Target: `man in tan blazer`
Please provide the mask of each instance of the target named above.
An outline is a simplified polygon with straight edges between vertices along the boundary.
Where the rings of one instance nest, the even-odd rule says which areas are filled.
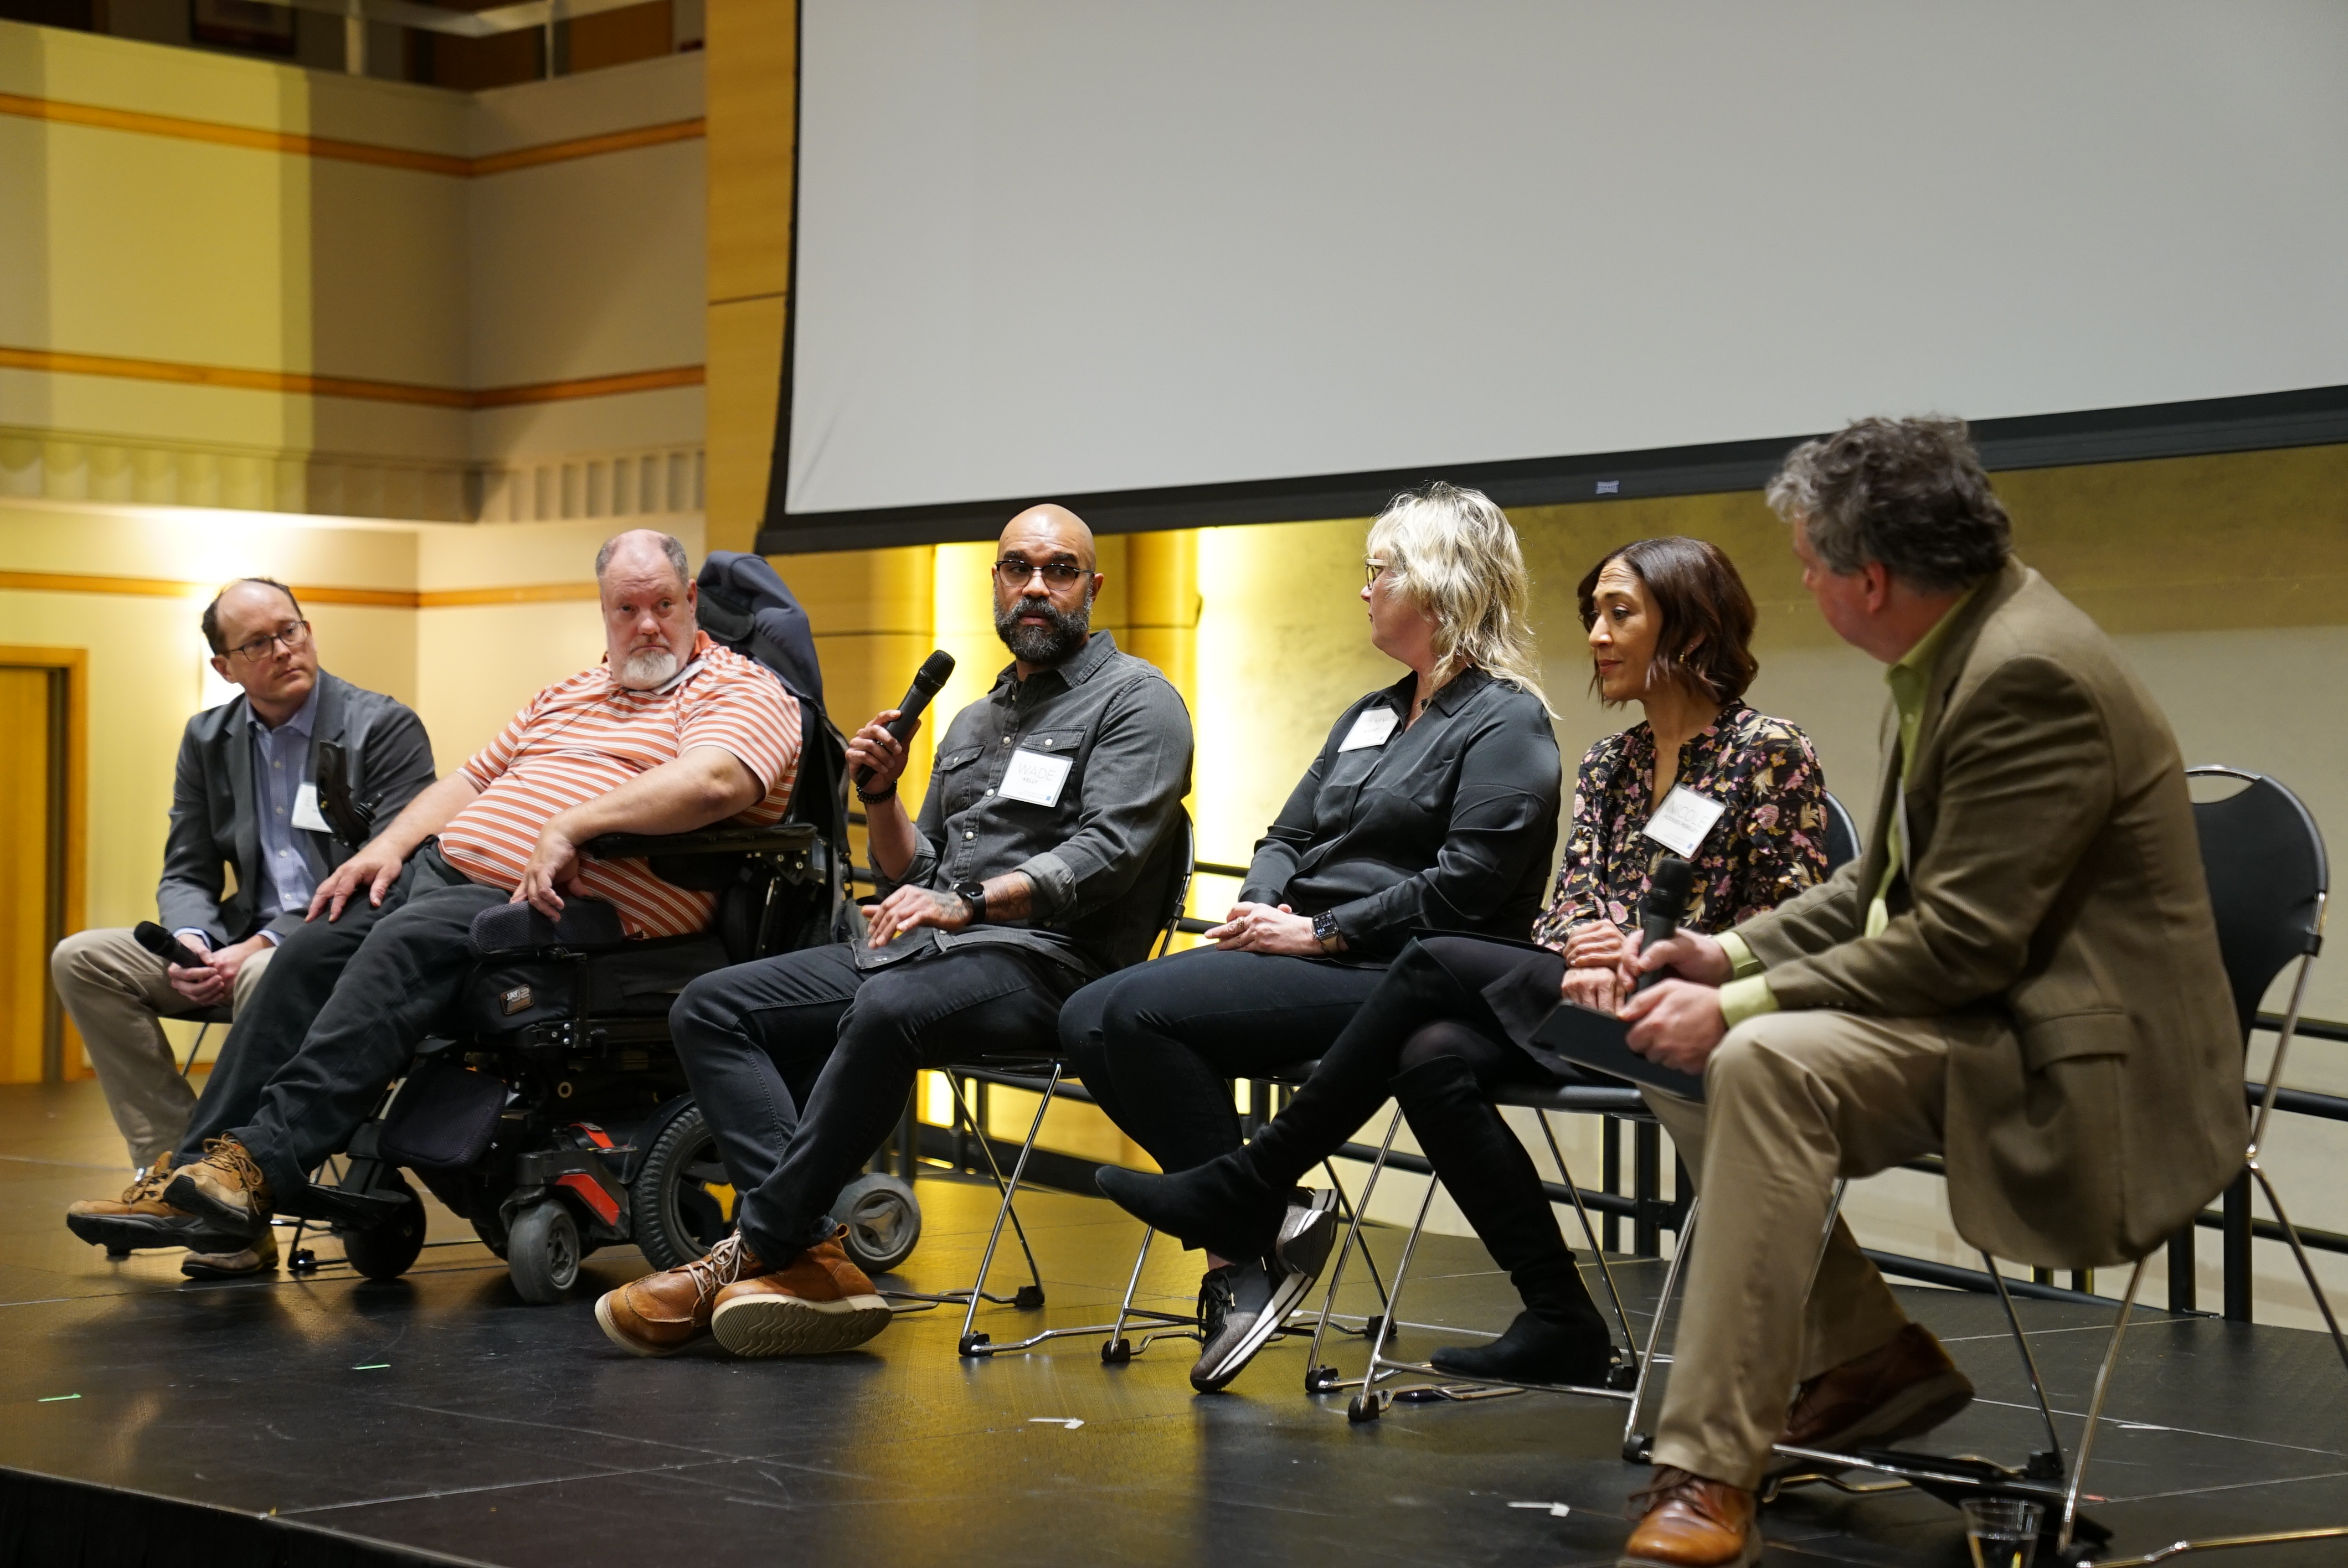
[[[1796,451],[1770,489],[1822,614],[1840,637],[1887,664],[1896,724],[1867,852],[1823,885],[1715,939],[1684,933],[1632,961],[1675,974],[1627,1004],[1634,1049],[1704,1077],[1705,1102],[1652,1095],[1705,1198],[1691,1243],[1688,1293],[1640,1520],[1621,1562],[1678,1568],[1753,1563],[1760,1552],[1753,1497],[1778,1441],[1840,1450],[1910,1438],[1962,1409],[1972,1389],[1926,1329],[1910,1323],[1840,1222],[1818,1263],[1832,1185],[1934,1152],[1945,1153],[1952,1215],[1964,1239],[2012,1263],[2082,1268],[2133,1261],[2186,1223],[2241,1168],[2247,1134],[2240,1036],[2215,934],[2181,762],[2168,723],[2098,627],[2010,553],[2008,522],[1959,423],[1866,419]]]

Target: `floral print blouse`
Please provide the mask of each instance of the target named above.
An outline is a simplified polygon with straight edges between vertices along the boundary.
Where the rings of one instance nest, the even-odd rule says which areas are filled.
[[[1807,735],[1788,722],[1764,715],[1739,700],[1682,747],[1675,784],[1726,806],[1692,857],[1696,875],[1684,926],[1715,934],[1793,897],[1827,876],[1827,812],[1822,771]],[[1644,722],[1595,743],[1580,764],[1568,836],[1550,902],[1533,927],[1534,941],[1562,950],[1572,925],[1590,919],[1606,919],[1627,931],[1635,930],[1652,863],[1664,848],[1642,833],[1650,818],[1655,746],[1651,726]]]

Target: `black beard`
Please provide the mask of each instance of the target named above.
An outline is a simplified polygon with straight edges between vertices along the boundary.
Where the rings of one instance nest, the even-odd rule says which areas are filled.
[[[1090,595],[1073,611],[1062,611],[1046,598],[1024,596],[995,614],[995,627],[999,636],[1019,661],[1048,668],[1066,662],[1084,647],[1089,636]],[[1046,624],[1040,626],[1020,625],[1020,617],[1033,614],[1043,616]]]

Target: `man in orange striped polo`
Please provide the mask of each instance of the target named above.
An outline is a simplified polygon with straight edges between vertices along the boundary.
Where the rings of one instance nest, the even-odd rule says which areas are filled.
[[[711,916],[715,897],[663,882],[644,860],[588,861],[578,847],[604,833],[685,833],[728,820],[750,825],[778,820],[789,802],[799,753],[798,706],[772,674],[697,630],[696,590],[682,545],[668,536],[639,529],[608,540],[595,560],[608,650],[604,663],[541,691],[491,744],[416,798],[387,828],[318,886],[309,917],[335,920],[362,896],[376,917],[290,1061],[261,1090],[250,1121],[209,1144],[204,1161],[183,1168],[161,1200],[220,1233],[252,1236],[267,1225],[276,1195],[300,1191],[311,1169],[345,1143],[458,995],[473,966],[467,940],[474,916],[499,904],[527,901],[551,918],[561,915],[565,894],[611,902],[630,937],[668,937],[701,930]]]

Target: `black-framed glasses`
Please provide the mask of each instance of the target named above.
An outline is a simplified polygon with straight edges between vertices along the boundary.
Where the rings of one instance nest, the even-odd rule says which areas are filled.
[[[256,636],[234,647],[230,651],[255,663],[270,656],[277,644],[282,643],[287,652],[297,652],[308,645],[310,639],[310,627],[306,620],[298,620],[280,626],[275,631]]]
[[[1005,587],[1017,589],[1025,587],[1039,573],[1051,588],[1063,589],[1071,586],[1088,574],[1086,569],[1076,563],[1061,561],[1035,564],[1012,558],[1003,558],[994,562],[993,570],[995,579]]]

